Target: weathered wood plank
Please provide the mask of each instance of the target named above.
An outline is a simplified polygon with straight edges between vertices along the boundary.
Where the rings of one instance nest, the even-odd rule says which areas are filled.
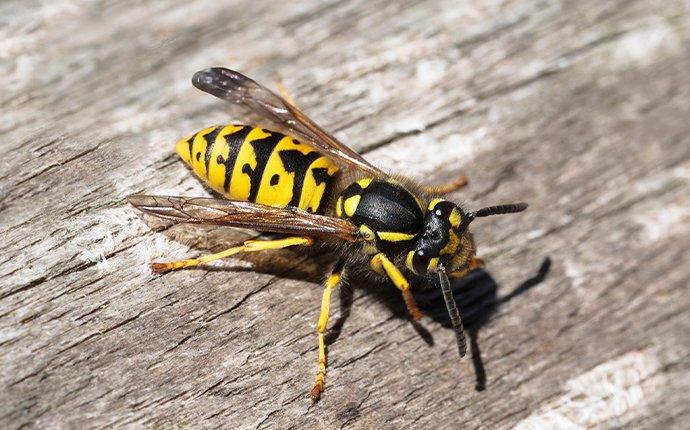
[[[396,2],[300,2],[289,7],[258,1],[85,2],[64,0],[49,3],[10,1],[0,4],[0,70],[5,78],[0,115],[0,246],[0,424],[4,427],[234,427],[238,428],[333,427],[543,428],[547,426],[682,428],[690,412],[681,394],[690,388],[688,327],[690,226],[690,104],[690,3],[681,0],[513,2],[400,1]],[[505,297],[522,285],[521,293],[476,315],[477,342],[486,375],[486,389],[478,392],[473,360],[458,362],[451,332],[430,318],[422,322],[435,341],[431,348],[406,320],[396,291],[353,285],[352,311],[330,349],[327,388],[323,401],[313,406],[307,395],[315,369],[314,325],[320,300],[320,281],[329,256],[311,258],[289,251],[230,260],[212,270],[193,270],[156,277],[148,271],[147,262],[191,255],[229,240],[223,232],[151,231],[121,199],[134,191],[203,196],[204,189],[171,153],[174,140],[207,125],[245,118],[244,114],[196,91],[188,82],[194,71],[212,65],[232,66],[268,84],[279,73],[303,109],[379,165],[437,183],[464,170],[472,185],[453,196],[470,207],[520,199],[530,202],[530,211],[521,216],[483,220],[474,227],[490,276],[474,276],[463,284]],[[334,322],[344,310],[334,301]]]

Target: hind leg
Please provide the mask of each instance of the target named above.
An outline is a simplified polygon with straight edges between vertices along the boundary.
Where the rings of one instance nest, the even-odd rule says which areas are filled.
[[[324,287],[320,314],[316,329],[318,337],[318,368],[315,383],[310,392],[311,397],[315,402],[319,399],[324,389],[326,370],[326,357],[325,336],[329,315],[331,293],[341,282],[342,271],[344,260],[339,260],[332,272],[328,277],[325,283]]]
[[[195,266],[217,260],[243,252],[253,252],[274,249],[279,249],[287,247],[299,245],[310,246],[313,242],[313,238],[296,236],[273,240],[255,240],[247,241],[242,244],[214,254],[205,255],[197,258],[171,262],[161,263],[155,262],[150,265],[154,272],[163,273],[172,270]]]

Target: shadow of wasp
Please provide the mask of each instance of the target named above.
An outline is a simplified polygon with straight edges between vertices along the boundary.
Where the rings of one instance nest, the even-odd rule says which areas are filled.
[[[498,295],[499,286],[490,273],[481,268],[473,270],[465,277],[454,279],[451,284],[456,303],[459,309],[465,330],[469,338],[471,357],[475,373],[475,390],[480,391],[486,390],[486,370],[481,355],[478,339],[478,331],[487,324],[503,305],[525,293],[545,280],[551,268],[551,258],[545,257],[536,273],[524,281],[509,293],[503,296]],[[424,314],[447,329],[453,330],[441,290],[435,286],[414,292],[414,296],[420,308]],[[340,289],[340,313],[328,333],[325,343],[330,344],[336,341],[349,317],[354,298],[354,288],[346,286]],[[369,294],[373,294],[389,308],[397,318],[409,319],[406,310],[393,289],[383,288],[366,288]],[[428,346],[434,346],[433,336],[421,323],[411,320],[413,327]],[[357,283],[353,280],[353,286],[365,285],[367,283]]]

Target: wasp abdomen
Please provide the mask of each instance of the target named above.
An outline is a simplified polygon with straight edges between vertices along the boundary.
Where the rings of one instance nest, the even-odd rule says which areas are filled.
[[[318,213],[322,211],[330,190],[332,178],[339,169],[332,161],[318,152],[312,147],[284,134],[261,128],[244,125],[233,124],[206,128],[187,138],[179,141],[176,146],[176,151],[198,176],[206,182],[211,188],[233,200],[246,201],[278,207],[293,206],[311,212]]]

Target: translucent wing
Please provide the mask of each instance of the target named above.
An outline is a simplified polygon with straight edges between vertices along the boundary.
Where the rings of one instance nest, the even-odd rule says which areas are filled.
[[[334,137],[318,126],[296,107],[281,97],[249,78],[235,71],[224,68],[217,67],[196,72],[192,79],[193,85],[199,89],[227,101],[244,105],[253,111],[287,128],[290,132],[305,138],[335,162],[359,169],[369,175],[376,177],[382,177],[387,176],[381,170],[371,164],[356,152],[340,142]]]
[[[353,242],[360,240],[359,230],[351,223],[342,219],[322,215],[312,214],[293,207],[277,208],[248,202],[209,198],[193,198],[166,196],[138,195],[132,195],[127,197],[128,202],[145,213],[176,222],[220,225],[251,229],[264,232],[292,234],[316,237],[331,237]]]

